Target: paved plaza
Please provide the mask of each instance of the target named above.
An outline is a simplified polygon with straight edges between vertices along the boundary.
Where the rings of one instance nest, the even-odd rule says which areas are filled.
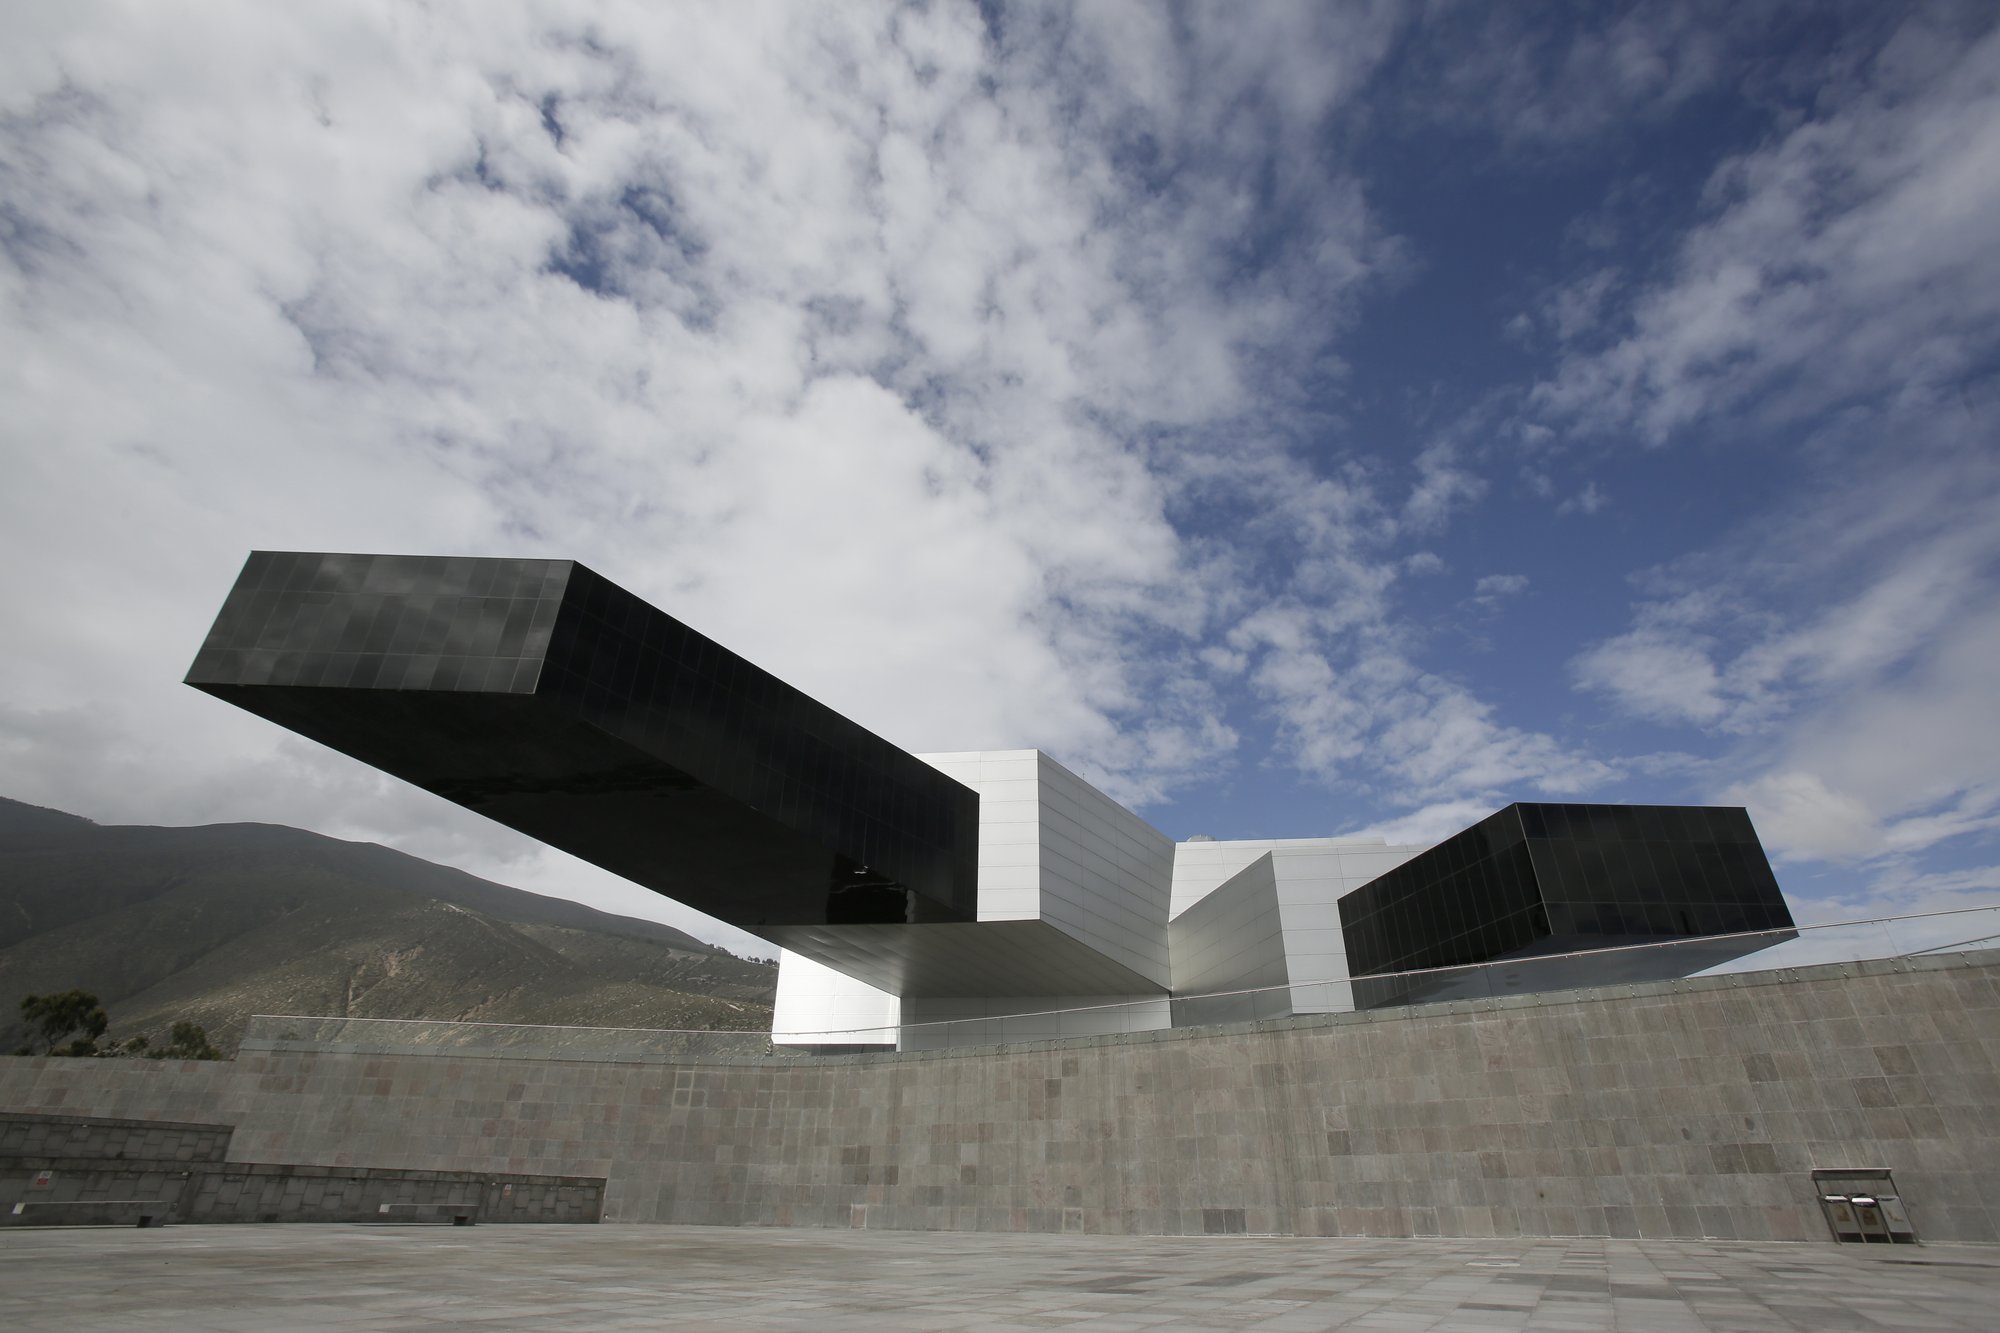
[[[725,1229],[664,1226],[385,1227],[292,1225],[0,1232],[0,1321],[18,1330],[189,1329],[812,1329],[815,1333],[1023,1329],[1495,1330],[1992,1330],[2000,1319],[2000,1249],[1954,1246],[1887,1249],[1665,1241],[1179,1238]]]

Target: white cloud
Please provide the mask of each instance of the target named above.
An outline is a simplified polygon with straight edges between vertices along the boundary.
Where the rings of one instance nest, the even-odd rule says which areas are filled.
[[[1425,846],[1433,844],[1464,830],[1495,812],[1492,803],[1482,798],[1429,804],[1394,819],[1363,827],[1340,836],[1359,838],[1382,838],[1387,844]]]
[[[1854,841],[1838,843],[1830,854],[1863,855],[1920,850],[1944,840],[2000,826],[2000,709],[1995,709],[1994,653],[2000,652],[2000,608],[1994,608],[1942,634],[1915,668],[1895,679],[1837,695],[1799,720],[1786,734],[1772,771],[1808,774],[1830,791],[1853,794],[1865,803],[1874,820]],[[1812,854],[1810,842],[1780,843],[1793,854]]]
[[[1393,718],[1379,733],[1381,766],[1407,783],[1402,798],[1412,801],[1471,791],[1499,794],[1530,789],[1551,795],[1578,797],[1615,776],[1613,767],[1570,748],[1551,736],[1496,722],[1493,708],[1463,687],[1433,676],[1420,676],[1411,688],[1382,707]]]
[[[1609,497],[1595,480],[1586,483],[1583,489],[1575,495],[1557,504],[1557,513],[1564,514],[1580,512],[1585,515],[1594,515],[1609,503]]]
[[[1913,15],[1851,85],[1828,79],[1818,111],[1772,141],[1723,164],[1708,183],[1709,213],[1681,242],[1670,279],[1644,290],[1619,310],[1613,337],[1582,340],[1534,396],[1548,418],[1607,433],[1631,428],[1658,442],[1715,412],[1753,412],[1768,420],[1792,420],[1874,394],[1933,395],[1977,363],[2000,329],[2000,262],[1986,225],[2000,207],[2000,175],[1989,168],[2000,148],[2000,31],[1966,41],[1929,12]]]
[[[2000,651],[2000,606],[1992,578],[2000,562],[2000,489],[1991,469],[1952,463],[1878,478],[1863,492],[1884,513],[1920,514],[1931,532],[1915,532],[1905,519],[1859,534],[1842,504],[1823,496],[1802,500],[1787,519],[1768,519],[1747,536],[1664,577],[1691,590],[1641,607],[1636,628],[1592,646],[1572,663],[1577,682],[1639,717],[1745,737],[1708,774],[1717,799],[1749,806],[1770,847],[1793,861],[1863,862],[1923,852],[2000,827],[2000,681],[1991,668]]]
[[[1868,804],[1852,794],[1830,790],[1818,774],[1799,771],[1769,772],[1753,781],[1727,787],[1719,794],[1722,802],[1749,807],[1765,845],[1782,853],[1818,859],[1845,859],[1871,851],[1879,847],[1880,827]]]
[[[1941,872],[1914,872],[1900,865],[1887,869],[1868,886],[1868,893],[1837,906],[1856,916],[1879,917],[1935,913],[1964,914],[1925,927],[1944,936],[1942,943],[2000,937],[2000,923],[1990,907],[2000,889],[2000,865],[1986,865]],[[1986,912],[1970,912],[1971,908],[1987,908]]]
[[[1603,4],[1567,16],[1561,24],[1519,6],[1434,5],[1426,15],[1433,39],[1415,53],[1417,75],[1411,78],[1410,115],[1489,132],[1511,152],[1529,156],[1574,150],[1588,142],[1663,120],[1692,98],[1711,90],[1732,70],[1731,49],[1784,17],[1775,7],[1680,2]]]
[[[1702,213],[1657,281],[1624,292],[1564,327],[1564,359],[1532,395],[1540,420],[1579,436],[1637,437],[1660,445],[1706,434],[1709,448],[1749,449],[1770,426],[1802,441],[1796,470],[1746,455],[1745,474],[1797,477],[1795,491],[1707,551],[1655,571],[1629,631],[1598,639],[1572,661],[1574,682],[1638,718],[1744,738],[1711,769],[1711,791],[1750,806],[1772,847],[1795,862],[1885,862],[1968,843],[1993,825],[2000,681],[1991,670],[2000,554],[2000,486],[1981,414],[1988,368],[2000,346],[2000,258],[1981,224],[2000,204],[2000,32],[1957,31],[1950,10],[1899,15],[1893,41],[1851,44],[1822,63],[1812,110],[1713,173]]]
[[[1568,342],[1595,330],[1601,321],[1609,298],[1621,275],[1615,267],[1602,267],[1557,289],[1549,296],[1543,315],[1554,336],[1562,342]]]
[[[1571,665],[1579,686],[1612,695],[1623,708],[1637,715],[1654,721],[1708,724],[1721,720],[1730,708],[1721,695],[1720,679],[1704,640],[1700,636],[1679,634],[1654,626],[1646,626],[1598,643],[1578,656]]]
[[[1366,626],[1356,649],[1350,627],[1298,604],[1271,608],[1241,623],[1234,632],[1234,646],[1258,658],[1250,681],[1278,719],[1280,744],[1301,769],[1331,784],[1365,775],[1377,794],[1396,805],[1460,804],[1474,795],[1490,809],[1500,795],[1531,790],[1553,795],[1576,795],[1615,776],[1614,768],[1543,733],[1499,722],[1492,707],[1464,686],[1419,668],[1389,641],[1395,636],[1382,624]]]
[[[1149,5],[1008,10],[994,33],[971,4],[731,12],[528,3],[424,8],[49,7],[21,17],[1,58],[0,392],[8,400],[0,553],[38,575],[0,590],[10,794],[116,820],[279,819],[423,849],[539,887],[575,886],[587,873],[176,685],[244,551],[252,546],[572,555],[912,749],[1041,744],[1127,799],[1155,799],[1236,746],[1211,682],[1248,664],[1198,652],[1209,618],[1243,612],[1230,557],[1182,537],[1167,514],[1177,488],[1259,486],[1283,454],[1268,424],[1311,378],[1339,371],[1330,346],[1362,286],[1399,261],[1353,182],[1307,145],[1385,50],[1393,17],[1299,5],[1174,25]],[[1260,267],[1241,260],[1242,232],[1278,219],[1300,238]],[[1339,541],[1341,486],[1328,482],[1296,516]]]
[[[1476,501],[1485,493],[1486,484],[1482,478],[1458,464],[1456,449],[1441,444],[1428,447],[1417,456],[1418,481],[1403,508],[1402,521],[1407,528],[1418,533],[1432,533],[1441,529],[1455,510]]]
[[[1714,549],[1650,574],[1662,597],[1638,605],[1634,629],[1593,644],[1571,663],[1577,685],[1609,696],[1635,716],[1729,732],[1766,732],[1787,718],[1906,687],[1911,672],[1939,662],[1994,612],[1994,575],[2000,564],[2000,468],[1931,439],[1925,454],[1847,465],[1858,484],[1801,496]],[[1913,440],[1938,433],[1938,422],[1917,420],[1902,423]],[[1970,696],[1955,702],[1973,706],[1979,682],[1968,680]]]
[[[1464,127],[1474,106],[1518,165],[1662,119],[1737,75],[1738,7],[1631,6],[1551,35],[1510,15],[1458,10],[1419,43],[1395,6],[881,5],[731,11],[521,2],[423,7],[35,7],[0,54],[1,554],[38,577],[0,584],[0,743],[18,795],[108,819],[277,819],[390,842],[534,886],[582,888],[593,873],[183,689],[175,682],[249,546],[573,555],[912,750],[1039,744],[1126,801],[1157,802],[1201,777],[1269,761],[1422,825],[1526,794],[1583,795],[1632,772],[1754,794],[1792,849],[1822,847],[1843,800],[1873,821],[1841,826],[1871,867],[1986,828],[1993,771],[1947,725],[1952,709],[1997,711],[1967,661],[1991,607],[1993,488],[1965,440],[1985,401],[1962,373],[1995,348],[1997,269],[1979,223],[1990,210],[1995,43],[1930,40],[1921,19],[1880,59],[1831,68],[1814,108],[1717,172],[1698,222],[1662,266],[1595,249],[1535,302],[1508,356],[1558,354],[1536,394],[1500,387],[1475,410],[1400,457],[1340,355],[1366,297],[1422,262],[1375,215],[1350,148],[1394,103],[1356,100],[1392,51],[1413,57],[1398,86],[1425,86],[1426,50],[1454,62],[1418,124]],[[1583,435],[1714,436],[1712,459],[1767,422],[1791,428],[1829,478],[1712,551],[1654,572],[1628,625],[1580,625],[1575,682],[1627,715],[1698,730],[1727,757],[1604,752],[1600,719],[1507,711],[1438,661],[1438,572],[1517,567],[1476,580],[1474,604],[1569,604],[1552,568],[1464,547],[1513,534],[1486,521],[1496,438],[1532,455],[1520,487],[1560,511],[1646,521],[1654,495],[1558,461]],[[1913,755],[1872,777],[1839,740],[1895,726]],[[1253,721],[1277,730],[1273,755],[1240,754]]]
[[[1495,606],[1504,599],[1522,594],[1531,585],[1528,576],[1517,574],[1496,574],[1481,577],[1475,582],[1474,593],[1475,600],[1490,606]]]

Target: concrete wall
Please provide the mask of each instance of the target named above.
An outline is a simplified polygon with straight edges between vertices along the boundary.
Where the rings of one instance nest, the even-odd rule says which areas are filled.
[[[0,1109],[235,1124],[232,1159],[607,1177],[606,1221],[1164,1233],[1497,1234],[1826,1239],[1807,1172],[1816,1167],[1887,1166],[1925,1239],[1995,1242],[2000,1232],[2000,954],[1992,951],[1365,1013],[1288,1018],[1253,1029],[1189,1029],[989,1050],[700,1064],[246,1050],[233,1064],[12,1058],[0,1061]]]

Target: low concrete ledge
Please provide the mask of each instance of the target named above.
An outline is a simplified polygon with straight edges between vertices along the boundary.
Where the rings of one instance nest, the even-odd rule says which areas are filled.
[[[135,1226],[143,1228],[164,1225],[174,1205],[171,1200],[78,1199],[59,1201],[18,1201],[0,1213],[0,1226],[25,1227],[97,1226]]]

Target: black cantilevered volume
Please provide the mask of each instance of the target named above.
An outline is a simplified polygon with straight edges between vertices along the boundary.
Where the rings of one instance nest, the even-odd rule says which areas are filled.
[[[1515,803],[1418,855],[1338,901],[1357,1008],[1474,994],[1496,981],[1526,991],[1681,977],[1793,937],[1795,925],[1746,811],[1742,808]],[[1362,978],[1430,969],[1471,969],[1370,981]],[[1659,947],[1593,957],[1572,956],[1634,944]],[[1478,966],[1500,960],[1519,963],[1512,971]]]
[[[185,680],[189,684],[695,908],[756,933],[785,934],[784,927],[969,922],[976,918],[977,794],[573,561],[257,552],[250,556]]]

